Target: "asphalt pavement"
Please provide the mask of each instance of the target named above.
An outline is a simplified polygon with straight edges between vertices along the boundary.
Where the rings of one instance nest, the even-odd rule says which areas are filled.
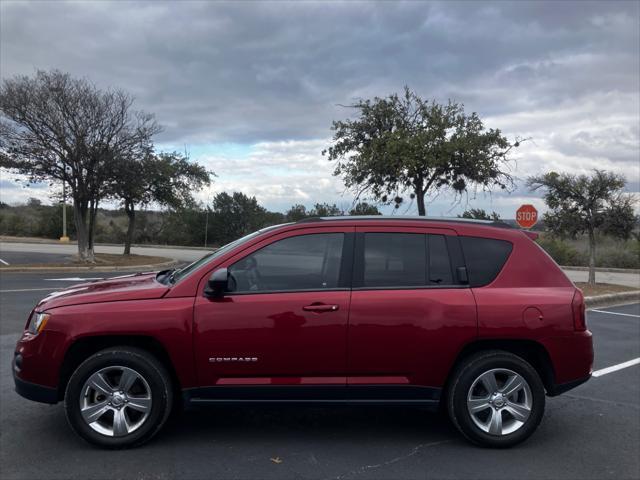
[[[0,273],[0,477],[4,479],[88,479],[255,478],[414,479],[437,478],[476,479],[604,479],[640,479],[640,364],[606,373],[559,397],[548,398],[546,414],[537,432],[525,443],[509,450],[493,450],[474,447],[462,439],[443,416],[412,407],[221,407],[179,414],[154,440],[139,449],[107,452],[90,446],[74,435],[66,422],[61,404],[52,406],[25,401],[14,392],[10,364],[13,348],[31,308],[48,291],[75,283],[80,278],[120,275],[115,272],[98,274]],[[588,312],[588,327],[594,332],[596,371],[640,357],[640,304],[595,309]]]
[[[10,266],[17,266],[25,264],[39,264],[62,263],[68,262],[73,259],[73,255],[64,253],[27,252],[17,251],[0,251],[0,263]]]

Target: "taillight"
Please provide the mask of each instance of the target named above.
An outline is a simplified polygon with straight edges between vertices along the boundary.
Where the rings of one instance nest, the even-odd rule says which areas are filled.
[[[585,308],[584,295],[580,289],[576,289],[573,299],[572,304],[573,320],[574,326],[574,330],[579,331],[585,331],[587,328],[586,321]]]

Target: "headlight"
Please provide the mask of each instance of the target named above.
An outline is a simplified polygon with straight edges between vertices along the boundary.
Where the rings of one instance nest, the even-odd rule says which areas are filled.
[[[41,332],[44,328],[47,322],[51,315],[45,312],[41,313],[35,313],[29,325],[28,330],[32,334],[36,335]]]

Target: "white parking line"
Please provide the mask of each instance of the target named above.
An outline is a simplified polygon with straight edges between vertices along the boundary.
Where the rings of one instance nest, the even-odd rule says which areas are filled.
[[[0,259],[0,263],[4,264],[5,265],[10,265],[9,263],[2,259]]]
[[[590,309],[590,311],[601,313],[609,314],[613,315],[626,316],[640,318],[640,315],[629,314],[625,313],[616,312],[606,311],[595,309]]]
[[[4,290],[0,290],[0,293],[8,293],[21,292],[42,291],[46,291],[61,290],[61,288],[53,288],[49,287],[51,288],[43,288],[23,289]]]
[[[640,357],[639,357],[626,362],[625,362],[595,371],[592,374],[593,377],[599,377],[616,371],[640,364]]]

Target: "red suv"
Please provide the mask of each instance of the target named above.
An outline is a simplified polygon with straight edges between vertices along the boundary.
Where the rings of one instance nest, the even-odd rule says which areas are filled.
[[[558,395],[590,378],[593,357],[592,338],[586,327],[583,295],[533,239],[535,235],[495,222],[389,217],[328,217],[265,228],[225,246],[180,270],[130,275],[77,285],[49,295],[34,308],[15,350],[13,369],[17,393],[32,400],[53,403],[63,400],[69,423],[82,438],[105,447],[120,448],[144,443],[162,427],[174,405],[267,402],[444,406],[461,434],[481,446],[508,447],[529,437],[542,419],[546,395]]]

